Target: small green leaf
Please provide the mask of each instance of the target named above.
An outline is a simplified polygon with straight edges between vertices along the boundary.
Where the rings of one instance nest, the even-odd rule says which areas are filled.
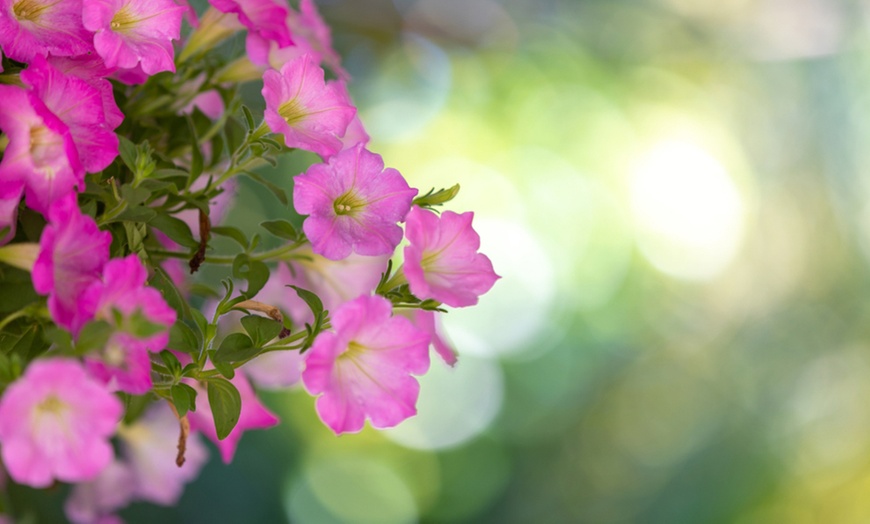
[[[433,187],[426,195],[420,196],[414,199],[413,204],[422,207],[431,209],[432,207],[442,205],[456,197],[460,189],[459,183],[451,187],[435,191]]]
[[[254,345],[254,342],[247,335],[240,333],[233,333],[224,338],[218,349],[214,353],[212,361],[217,368],[218,363],[237,362],[248,360],[260,352],[261,348]]]
[[[184,387],[191,388],[184,384],[178,384],[171,386],[170,391],[171,398],[179,417],[186,415],[192,405],[196,405],[191,402],[191,397],[188,392]]]
[[[273,319],[257,315],[248,315],[241,319],[242,326],[252,339],[255,346],[260,347],[277,337],[283,327],[281,323]]]
[[[247,124],[248,130],[252,132],[256,127],[254,118],[250,110],[247,106],[243,105],[242,104],[241,109],[243,113]]]
[[[225,439],[236,425],[239,419],[241,408],[241,398],[237,389],[228,381],[221,378],[216,377],[208,379],[207,384],[207,392],[209,403],[214,419],[217,436],[219,440]]]
[[[324,310],[322,302],[317,295],[303,288],[298,287],[294,285],[290,285],[290,287],[295,290],[297,294],[308,306],[312,312],[315,318],[322,316]]]
[[[180,378],[182,370],[181,364],[175,355],[171,351],[167,350],[162,350],[159,355],[163,361],[167,368],[176,378]]]
[[[252,179],[270,190],[283,205],[287,206],[289,201],[284,190],[258,174],[250,171],[244,171],[243,173]]]
[[[186,223],[179,219],[166,214],[160,213],[149,221],[149,225],[161,231],[169,237],[173,241],[187,248],[195,249],[199,247],[199,242],[194,239],[190,229]]]
[[[244,249],[248,249],[248,240],[245,234],[237,228],[229,226],[216,226],[211,228],[211,233],[222,236],[231,238]]]
[[[281,219],[277,220],[261,222],[260,226],[264,228],[272,234],[280,238],[295,241],[298,237],[298,233],[294,226],[289,222],[285,220]]]
[[[233,267],[233,277],[244,279],[248,282],[248,288],[242,293],[246,298],[253,298],[261,290],[268,280],[269,276],[269,270],[265,263],[250,258],[247,254],[241,253],[234,258]]]
[[[115,328],[104,321],[91,321],[85,325],[79,333],[75,346],[76,352],[81,355],[97,350],[104,349]]]
[[[135,172],[136,166],[136,146],[128,139],[118,134],[119,142],[119,153],[124,164],[133,172]]]

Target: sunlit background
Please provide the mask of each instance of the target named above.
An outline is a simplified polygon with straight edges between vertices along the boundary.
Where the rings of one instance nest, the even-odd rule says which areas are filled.
[[[444,327],[461,354],[455,370],[436,362],[422,382],[418,416],[393,430],[335,437],[314,416],[312,399],[302,391],[264,394],[283,422],[277,429],[246,434],[231,467],[213,459],[174,510],[137,505],[121,514],[131,522],[350,523],[371,524],[430,523],[864,523],[870,521],[870,10],[870,2],[835,0],[318,0],[353,79],[351,87],[376,150],[417,188],[463,186],[451,209],[475,212],[474,223],[501,279],[474,309],[450,311]],[[241,196],[235,216],[277,204],[269,193]]]

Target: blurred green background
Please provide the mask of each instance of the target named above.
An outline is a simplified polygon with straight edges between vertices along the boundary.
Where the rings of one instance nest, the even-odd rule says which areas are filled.
[[[232,466],[213,459],[174,509],[135,505],[121,514],[130,522],[451,523],[861,523],[870,521],[870,327],[867,323],[870,280],[870,118],[870,3],[856,0],[318,0],[352,76],[351,88],[376,151],[418,188],[463,186],[451,210],[473,210],[482,245],[503,278],[475,309],[450,311],[444,327],[462,356],[453,371],[436,360],[424,378],[418,416],[393,430],[335,437],[315,418],[312,399],[302,391],[263,395],[283,421],[276,430],[246,433]],[[239,207],[275,206],[272,196],[251,192],[240,195]]]

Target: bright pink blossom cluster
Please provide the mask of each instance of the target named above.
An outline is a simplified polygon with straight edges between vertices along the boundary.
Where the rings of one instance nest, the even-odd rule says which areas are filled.
[[[73,523],[116,522],[116,512],[134,500],[173,504],[207,459],[201,435],[214,442],[224,462],[230,462],[245,431],[275,426],[280,421],[257,397],[257,389],[302,386],[314,397],[318,416],[335,434],[360,432],[368,419],[374,428],[392,427],[416,413],[420,376],[428,371],[430,346],[451,367],[458,357],[438,327],[445,308],[473,306],[498,278],[472,226],[473,213],[435,212],[456,193],[448,190],[422,195],[372,150],[347,86],[350,77],[332,46],[331,33],[311,0],[301,0],[298,12],[281,0],[213,0],[201,17],[183,0],[0,0],[0,250],[18,246],[33,255],[14,266],[29,269],[35,299],[19,311],[0,319],[0,340],[18,340],[8,352],[25,365],[15,368],[0,350],[0,377],[11,375],[0,395],[0,456],[13,481],[42,488],[56,481],[76,483],[64,508]],[[316,153],[322,160],[293,178],[292,204],[302,218],[301,231],[283,218],[267,224],[287,245],[263,251],[238,228],[219,225],[236,192],[235,175],[246,174],[257,180],[263,157],[289,153],[296,148]],[[240,103],[228,98],[227,82],[262,81],[263,121],[239,140],[220,126],[242,119],[226,112]],[[233,279],[224,280],[225,296],[198,313],[188,301],[196,287],[188,276],[202,264],[226,264],[230,259]],[[245,32],[247,53],[216,71],[201,58],[240,30]],[[213,234],[231,237],[243,248],[232,257],[213,256]],[[391,259],[404,239],[403,264],[394,271]],[[41,333],[30,348],[19,349],[29,331]],[[168,125],[181,126],[192,136],[177,140]],[[247,281],[246,291],[234,292],[239,280]],[[182,40],[182,19],[192,27]],[[124,415],[131,404],[145,408]]]

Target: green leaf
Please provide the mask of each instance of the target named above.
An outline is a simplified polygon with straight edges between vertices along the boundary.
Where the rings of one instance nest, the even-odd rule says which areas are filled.
[[[181,417],[185,416],[192,406],[195,407],[195,399],[196,391],[188,385],[182,383],[171,386],[170,391],[171,398],[180,418]],[[192,397],[188,390],[193,391],[193,395]]]
[[[217,226],[211,228],[211,233],[222,236],[228,237],[232,239],[244,249],[248,249],[248,240],[245,234],[237,228],[229,226]]]
[[[191,166],[187,186],[189,188],[202,172],[204,166],[202,154],[199,147],[197,132],[192,118],[188,115],[186,119],[187,121],[191,136]]]
[[[283,205],[287,206],[289,201],[284,190],[258,174],[250,171],[244,171],[243,173],[252,179],[270,190]]]
[[[431,209],[432,207],[442,205],[456,197],[460,189],[459,183],[451,187],[435,191],[433,187],[426,195],[420,196],[414,199],[413,204],[422,207]]]
[[[281,332],[283,325],[279,322],[270,318],[257,315],[247,315],[241,319],[241,324],[253,341],[254,346],[261,347],[276,337]]]
[[[81,355],[85,354],[98,349],[103,349],[114,331],[114,327],[103,321],[91,321],[85,325],[79,333],[75,346],[76,352]]]
[[[190,229],[186,223],[179,219],[166,214],[160,213],[149,221],[149,225],[161,231],[169,237],[173,241],[187,248],[195,249],[199,247],[199,242],[194,239]]]
[[[247,124],[248,130],[252,132],[256,127],[254,118],[250,110],[247,106],[243,105],[241,107],[242,111]]]
[[[71,334],[65,330],[52,326],[46,328],[43,335],[45,340],[49,343],[55,345],[58,350],[64,353],[72,352],[73,347],[73,343]]]
[[[122,161],[131,171],[135,173],[136,167],[136,146],[128,139],[118,134],[119,142],[119,151]]]
[[[272,234],[280,238],[295,241],[298,237],[298,233],[295,227],[289,222],[282,219],[277,220],[261,222],[260,226],[264,228]]]
[[[217,436],[219,440],[225,439],[236,425],[239,419],[241,408],[241,398],[237,389],[228,381],[224,379],[215,377],[207,380],[207,393],[210,406],[214,419]]]
[[[261,351],[260,347],[254,345],[254,342],[247,335],[240,333],[234,333],[229,335],[224,339],[219,347],[214,353],[212,361],[216,366],[220,363],[245,361],[255,356]]]
[[[248,288],[242,293],[246,298],[253,298],[261,290],[268,280],[269,276],[269,270],[267,265],[261,261],[251,259],[247,254],[241,253],[234,258],[233,267],[233,277],[244,279],[248,282]]]
[[[315,318],[322,316],[324,311],[322,302],[317,295],[303,288],[298,287],[294,285],[290,285],[290,287],[295,290],[297,294],[308,306],[312,312]]]
[[[162,350],[159,355],[168,369],[176,379],[180,378],[182,370],[181,364],[175,355],[171,351],[167,350]]]

